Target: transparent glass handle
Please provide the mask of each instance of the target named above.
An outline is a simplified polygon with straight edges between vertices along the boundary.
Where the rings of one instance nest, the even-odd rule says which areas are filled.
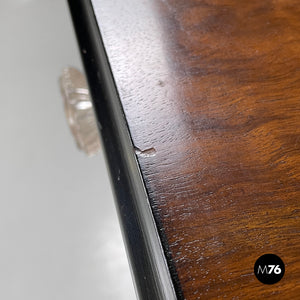
[[[98,153],[100,149],[100,141],[98,129],[92,101],[85,77],[80,71],[72,67],[68,67],[64,69],[60,78],[60,84],[61,92],[63,97],[66,117],[68,123],[77,145],[79,149],[85,152],[88,156],[92,156]]]

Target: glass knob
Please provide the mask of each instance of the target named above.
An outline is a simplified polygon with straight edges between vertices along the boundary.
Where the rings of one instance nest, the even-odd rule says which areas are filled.
[[[64,69],[60,78],[60,85],[62,96],[63,96],[66,118],[77,145],[79,149],[85,152],[88,156],[92,156],[98,153],[100,149],[100,138],[92,101],[85,77],[80,71],[72,67],[68,67]]]

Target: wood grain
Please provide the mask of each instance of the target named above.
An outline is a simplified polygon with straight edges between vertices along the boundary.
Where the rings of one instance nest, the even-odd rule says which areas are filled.
[[[93,0],[96,14],[134,144],[140,150],[137,154],[154,213],[169,260],[176,270],[182,295],[186,299],[215,299],[219,298],[240,299],[295,299],[300,296],[300,224],[299,220],[300,180],[300,4],[299,0],[254,0],[250,1],[232,0],[154,0],[150,1],[128,0]],[[286,271],[284,278],[276,285],[264,285],[255,278],[253,268],[256,259],[264,253],[275,253],[285,261]],[[151,149],[152,155],[143,155],[143,150]]]

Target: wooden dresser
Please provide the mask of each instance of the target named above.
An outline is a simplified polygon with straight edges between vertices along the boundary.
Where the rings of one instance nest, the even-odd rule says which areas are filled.
[[[83,1],[75,0],[70,3],[81,51],[97,111],[117,199],[121,222],[128,222],[128,211],[124,213],[124,203],[121,196],[130,197],[131,193],[118,179],[118,171],[126,149],[118,142],[112,145],[110,139],[120,118],[124,118],[129,135],[124,138],[130,140],[151,209],[171,279],[171,284],[177,299],[300,299],[300,220],[299,216],[300,188],[300,0],[294,0],[101,0]],[[260,283],[254,274],[254,262],[265,253],[277,254],[285,263],[285,275],[278,283],[270,285]],[[107,74],[102,69],[106,67],[112,76],[114,92],[122,111],[122,116],[106,110],[112,93],[107,92]],[[151,295],[151,278],[144,275],[142,287],[137,289],[143,299],[168,299],[167,295]],[[136,237],[127,246],[132,263],[140,254],[134,245],[140,238]],[[126,181],[132,170],[126,165],[122,170],[121,179]],[[133,233],[125,223],[125,240],[131,240]],[[140,277],[138,264],[133,268],[136,277]],[[99,54],[101,46],[104,53]]]

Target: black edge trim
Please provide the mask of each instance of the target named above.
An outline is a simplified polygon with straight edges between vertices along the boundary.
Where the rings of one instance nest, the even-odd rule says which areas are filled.
[[[172,281],[154,220],[146,191],[134,150],[132,142],[111,70],[108,61],[91,2],[87,0],[68,0],[76,33],[94,104],[97,117],[100,122],[99,126],[109,168],[120,220],[131,267],[134,276],[137,293],[140,299],[159,300],[165,299],[170,300],[177,299]]]

